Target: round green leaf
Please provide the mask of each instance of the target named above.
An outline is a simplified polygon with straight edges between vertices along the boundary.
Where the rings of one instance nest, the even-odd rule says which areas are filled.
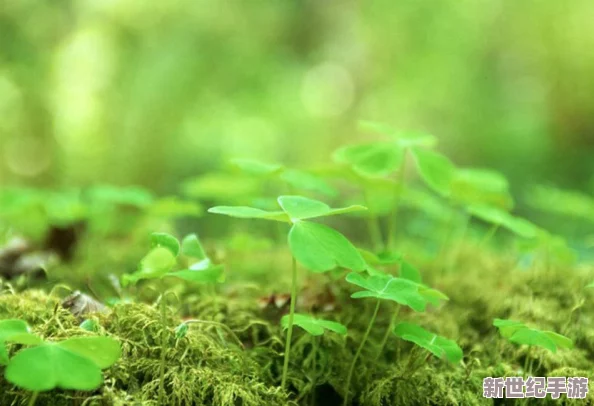
[[[457,363],[461,361],[463,357],[463,353],[460,347],[453,341],[432,333],[415,324],[403,322],[396,325],[393,332],[399,337],[407,341],[412,342],[421,347],[429,351],[439,358],[441,359],[445,358],[453,363]]]
[[[19,351],[11,360],[5,371],[5,378],[10,382],[24,389],[31,391],[47,391],[56,388],[86,391],[95,390],[102,384],[103,380],[101,370],[92,360],[71,351],[56,344],[46,344]]]
[[[347,334],[347,328],[340,323],[316,318],[310,315],[304,314],[294,314],[293,324],[302,328],[310,334],[316,336],[323,335],[326,330],[332,331],[343,336]],[[284,315],[281,320],[281,324],[284,329],[288,328],[289,319],[289,315]]]
[[[451,192],[451,186],[455,173],[455,166],[447,157],[434,151],[418,148],[412,148],[411,151],[419,173],[421,177],[428,187],[437,193],[443,196],[449,196]]]
[[[121,356],[121,348],[119,342],[113,338],[101,336],[95,336],[91,337],[81,337],[71,338],[56,344],[58,346],[93,361],[100,369],[104,369],[113,365]]]
[[[350,165],[358,173],[363,176],[372,177],[385,177],[396,171],[402,164],[404,156],[404,149],[393,143],[376,142],[365,144],[351,145],[340,148],[334,152],[333,159],[337,162]]]
[[[397,278],[387,274],[374,274],[366,278],[361,273],[351,272],[346,277],[346,281],[357,286],[364,288],[366,290],[352,294],[351,298],[376,298],[382,300],[390,300],[409,307],[418,312],[425,311],[427,301],[420,292],[418,284],[409,280],[401,278]]]
[[[183,255],[201,260],[206,258],[206,255],[198,237],[195,233],[188,235],[182,240],[181,251]]]
[[[350,242],[347,238],[337,231],[325,225],[303,221],[299,221],[292,226],[288,236],[288,243],[293,256],[296,260],[307,268],[315,272],[323,272],[331,270],[337,267],[341,267],[357,271],[361,271],[366,268],[366,264],[358,251]]]
[[[151,233],[151,243],[153,248],[159,247],[163,247],[168,249],[172,252],[174,256],[178,256],[180,249],[180,244],[178,240],[174,237],[166,233]]]
[[[469,213],[478,218],[489,223],[502,226],[520,237],[531,239],[536,237],[539,233],[538,227],[526,220],[518,217],[515,217],[507,212],[498,208],[486,205],[471,205],[467,207]]]

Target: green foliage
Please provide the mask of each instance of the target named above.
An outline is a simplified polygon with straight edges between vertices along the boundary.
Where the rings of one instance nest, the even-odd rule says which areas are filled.
[[[365,269],[366,265],[360,254],[355,247],[351,244],[349,240],[337,231],[327,226],[317,223],[302,221],[298,221],[292,226],[288,236],[288,244],[295,259],[307,268],[315,272],[325,272],[340,267],[357,271],[361,271]]]
[[[564,348],[569,349],[573,348],[573,343],[571,339],[557,333],[550,331],[546,331],[530,328],[523,323],[511,320],[495,319],[492,324],[497,327],[503,337],[516,344],[542,347],[556,354],[558,348]]]
[[[441,336],[434,334],[415,324],[403,322],[398,324],[394,328],[394,334],[403,339],[404,340],[412,342],[430,352],[440,359],[444,359],[444,358],[453,363],[459,363],[463,357],[463,352],[456,342],[445,338]]]
[[[526,220],[512,215],[505,211],[495,207],[484,205],[470,205],[467,209],[470,214],[478,218],[494,225],[501,226],[507,229],[518,236],[529,239],[537,237],[539,231],[538,227]]]
[[[357,173],[362,176],[369,177],[384,177],[389,175],[395,171],[401,166],[404,156],[404,149],[392,143],[377,142],[365,144],[347,146],[340,148],[334,152],[333,159],[339,163],[349,165]]]
[[[445,156],[434,151],[420,148],[412,148],[411,152],[415,162],[418,171],[422,179],[430,189],[442,196],[449,197],[451,193],[451,187],[456,171],[454,164]]]
[[[161,247],[168,249],[172,253],[174,257],[178,257],[180,250],[180,244],[178,240],[174,237],[166,233],[151,233],[151,244],[152,248],[156,248]]]
[[[418,312],[424,312],[428,302],[419,290],[419,285],[409,280],[395,277],[386,274],[382,275],[379,274],[365,277],[359,273],[353,273],[346,275],[346,281],[350,283],[365,289],[366,290],[353,293],[351,297],[356,299],[361,298],[376,298],[382,300],[390,300],[409,307]]]
[[[347,335],[347,328],[340,323],[321,319],[305,314],[294,314],[293,323],[303,329],[308,333],[314,336],[319,336],[324,334],[326,330],[334,332],[340,335]],[[285,315],[281,320],[281,324],[284,329],[288,328],[289,316]]]
[[[8,365],[8,353],[6,348],[5,343],[16,337],[18,337],[29,332],[29,328],[25,322],[21,320],[15,319],[11,319],[7,320],[0,320],[0,365]]]
[[[534,208],[549,213],[565,216],[571,216],[591,222],[594,222],[594,197],[578,191],[566,190],[549,186],[533,186],[527,193],[527,203]]]
[[[294,224],[298,220],[312,219],[315,218],[324,217],[366,210],[364,206],[357,205],[341,208],[333,208],[322,202],[300,196],[280,196],[278,199],[278,203]]]

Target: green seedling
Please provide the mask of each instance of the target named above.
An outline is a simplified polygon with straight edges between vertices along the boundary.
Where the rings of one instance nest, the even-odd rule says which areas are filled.
[[[121,357],[121,349],[119,343],[112,338],[99,336],[91,337],[77,337],[58,342],[48,342],[31,333],[29,328],[23,320],[2,320],[0,324],[1,363],[6,366],[5,377],[9,382],[22,388],[33,392],[28,405],[33,405],[39,392],[51,390],[55,388],[88,391],[97,389],[103,382],[101,370],[110,367]],[[9,359],[5,346],[6,342],[28,346]]]
[[[358,273],[349,273],[346,277],[346,281],[364,289],[365,290],[353,293],[351,297],[356,299],[363,298],[372,298],[376,299],[376,303],[373,313],[363,337],[353,359],[347,377],[344,402],[345,406],[348,404],[349,392],[352,375],[358,359],[364,347],[375,322],[382,300],[392,301],[411,308],[417,312],[424,312],[428,303],[438,304],[440,299],[447,297],[440,292],[430,288],[420,283],[420,275],[409,267],[406,271],[409,276],[418,281],[393,276],[386,274],[375,273],[367,278]],[[395,321],[393,317],[392,323]]]
[[[511,342],[522,345],[527,345],[529,348],[524,367],[524,372],[531,376],[532,372],[532,359],[528,365],[530,350],[534,347],[540,347],[556,353],[559,348],[569,349],[573,348],[573,343],[571,339],[560,334],[550,331],[544,331],[531,328],[520,322],[511,320],[499,319],[495,319],[492,324],[499,329],[500,334]]]
[[[287,376],[295,311],[295,306],[297,299],[297,262],[314,272],[325,272],[340,267],[360,271],[364,270],[366,266],[365,262],[355,247],[339,232],[325,225],[308,221],[312,219],[365,210],[363,206],[352,206],[341,208],[333,208],[322,202],[300,196],[280,196],[277,201],[282,210],[274,211],[267,211],[255,208],[242,206],[220,206],[209,209],[211,213],[226,215],[239,218],[251,218],[283,222],[292,225],[288,234],[288,244],[293,257],[292,268],[291,298],[281,387],[285,388]]]
[[[395,335],[406,341],[411,342],[428,351],[432,354],[441,359],[446,359],[450,362],[456,364],[462,360],[463,356],[463,352],[456,342],[430,332],[418,325],[410,323],[403,322],[396,325],[393,331]],[[413,375],[416,368],[414,368],[414,358],[411,354],[409,361],[409,366],[413,368],[407,372],[409,377]]]
[[[387,242],[383,243],[382,235],[379,224],[378,211],[372,210],[368,222],[369,233],[375,249],[378,250],[382,247],[391,249],[396,223],[396,218],[401,197],[404,187],[406,158],[409,151],[416,149],[433,147],[437,142],[436,138],[428,134],[423,133],[405,132],[395,130],[385,125],[368,121],[364,121],[359,124],[362,129],[379,133],[390,138],[390,140],[343,146],[333,153],[333,161],[350,169],[355,181],[363,191],[366,206],[373,208],[372,202],[377,200],[377,196],[370,196],[370,186],[379,178],[386,178],[396,172],[398,173],[395,183],[390,187],[393,191],[391,198],[391,208],[388,219]]]
[[[175,237],[165,233],[152,233],[151,238],[152,249],[141,261],[137,272],[130,275],[124,275],[123,286],[144,279],[160,279],[166,277],[173,277],[195,283],[215,283],[221,281],[223,268],[219,265],[213,265],[209,258],[207,258],[198,238],[195,234],[186,236],[181,244]],[[160,309],[161,321],[164,327],[161,335],[162,353],[160,367],[159,402],[163,402],[165,398],[164,379],[166,363],[165,358],[167,343],[167,336],[166,323],[167,325],[165,291],[162,291],[158,301]],[[186,269],[173,271],[180,253],[186,257],[198,261],[193,263]]]

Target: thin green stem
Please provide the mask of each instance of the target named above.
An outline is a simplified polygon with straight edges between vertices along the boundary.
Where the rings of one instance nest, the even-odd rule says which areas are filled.
[[[383,250],[383,240],[378,218],[371,208],[369,211],[369,215],[366,217],[368,230],[373,247],[374,251],[379,252]],[[363,188],[363,196],[365,204],[368,208],[371,207],[369,195],[364,185]]]
[[[159,305],[160,306],[161,320],[163,328],[161,335],[161,347],[160,370],[159,393],[159,404],[164,404],[165,396],[164,380],[166,364],[167,333],[167,329],[166,304],[165,295],[162,293]]]
[[[388,250],[393,248],[394,235],[397,222],[397,218],[399,206],[403,189],[404,189],[405,173],[406,164],[407,156],[407,151],[405,149],[401,165],[399,169],[397,178],[397,182],[396,186],[394,190],[394,198],[393,207],[391,212],[388,218],[388,226],[386,246]]]
[[[33,392],[29,400],[28,405],[28,406],[32,406],[34,405],[39,394],[39,392],[35,392],[37,391]]]
[[[378,299],[372,316],[370,320],[361,342],[357,350],[354,358],[351,364],[347,377],[343,406],[347,406],[349,397],[350,385],[352,375],[358,359],[362,351],[369,336],[371,330],[375,322],[378,313],[380,308],[380,300]]]
[[[292,335],[294,318],[295,308],[297,297],[297,265],[296,260],[293,256],[292,261],[292,285],[291,290],[290,309],[287,332],[285,347],[284,363],[283,368],[281,386],[282,390],[286,387],[286,383],[288,371]]]
[[[387,329],[381,342],[378,352],[376,356],[376,360],[379,359],[392,332],[392,330],[397,319],[401,308],[401,304],[398,304],[393,314]]]

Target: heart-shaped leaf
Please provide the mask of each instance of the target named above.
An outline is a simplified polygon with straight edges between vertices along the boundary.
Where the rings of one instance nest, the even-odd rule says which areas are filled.
[[[383,300],[390,300],[410,307],[417,312],[421,312],[425,311],[427,301],[420,292],[418,284],[409,280],[401,278],[397,278],[387,274],[381,275],[377,274],[367,277],[355,272],[347,274],[346,281],[365,289],[364,291],[357,292],[351,295],[352,298],[366,298],[371,297]]]
[[[509,320],[495,319],[493,325],[497,327],[503,337],[507,338],[512,342],[523,345],[538,346],[549,350],[554,353],[560,348],[565,348],[569,349],[573,348],[573,341],[567,337],[551,331],[543,331],[531,328],[520,322]]]
[[[216,206],[208,209],[208,213],[221,214],[233,217],[242,218],[247,218],[260,219],[284,222],[291,222],[289,217],[284,211],[267,211],[256,208],[244,206]]]
[[[484,221],[501,226],[521,237],[530,239],[538,236],[539,232],[538,227],[526,220],[518,217],[515,217],[507,212],[498,208],[486,205],[471,205],[466,208],[470,214]]]
[[[455,173],[455,166],[447,157],[434,151],[418,148],[412,148],[411,151],[419,173],[426,185],[435,192],[443,196],[449,196],[451,192],[451,186]]]
[[[329,330],[341,335],[347,335],[347,328],[340,323],[316,318],[306,314],[294,314],[293,324],[302,328],[310,334],[314,336],[318,336],[323,335],[326,330]],[[284,315],[281,320],[281,324],[284,329],[288,328],[289,320],[289,315]]]
[[[29,328],[27,324],[23,321],[18,319],[8,319],[6,320],[0,320],[0,365],[7,365],[8,361],[8,353],[6,349],[5,343],[11,339],[20,335],[29,333]]]
[[[231,163],[242,171],[248,174],[258,176],[268,176],[280,173],[283,169],[283,165],[266,163],[261,161],[249,159],[233,159]]]
[[[292,222],[299,220],[310,219],[319,217],[323,217],[359,211],[367,210],[364,206],[357,205],[341,208],[332,208],[326,204],[320,201],[300,196],[280,196],[278,199],[278,203],[285,212],[290,217]]]
[[[334,152],[333,159],[337,162],[350,165],[353,170],[363,176],[370,177],[385,177],[396,171],[402,164],[404,156],[404,149],[393,143],[377,142],[373,143],[352,145],[340,148]]]
[[[176,265],[176,258],[170,249],[162,247],[158,247],[151,250],[141,261],[138,271],[130,275],[124,275],[123,280],[124,285],[131,283],[135,283],[142,279],[148,279],[161,278],[171,270]]]
[[[168,273],[167,276],[177,277],[177,278],[196,283],[215,283],[219,282],[223,274],[223,266],[219,265],[220,266],[210,266],[206,269],[198,270],[189,269]]]
[[[78,337],[67,339],[56,344],[57,346],[88,359],[95,363],[100,369],[105,369],[113,365],[121,356],[121,348],[119,342],[113,338],[102,336],[91,336],[89,337]]]
[[[399,337],[407,341],[412,342],[421,347],[429,351],[442,360],[445,358],[453,363],[457,363],[461,361],[463,357],[463,353],[460,347],[453,341],[432,333],[415,324],[403,322],[396,325],[393,332]]]
[[[323,272],[331,270],[337,267],[341,267],[357,271],[361,271],[366,268],[366,264],[358,251],[350,242],[347,238],[337,231],[327,226],[321,224],[304,221],[299,221],[292,226],[288,236],[288,243],[293,256],[296,260],[307,268],[315,272]]]
[[[195,233],[188,235],[182,240],[181,251],[184,256],[195,258],[201,260],[205,259],[206,255],[198,237]]]
[[[178,240],[174,237],[166,233],[151,233],[151,242],[152,248],[161,247],[166,248],[171,251],[174,256],[177,257],[179,253],[180,249],[180,244]]]
[[[56,388],[86,391],[97,389],[103,382],[101,370],[92,360],[87,358],[59,345],[47,343],[39,346],[19,351],[10,361],[5,371],[5,378],[10,382],[24,389],[31,391],[47,391]]]

